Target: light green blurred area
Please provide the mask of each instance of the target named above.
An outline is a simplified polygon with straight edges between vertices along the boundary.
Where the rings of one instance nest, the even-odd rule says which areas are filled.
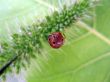
[[[109,62],[110,64],[110,45],[109,45],[102,39],[101,39],[92,33],[81,27],[74,24],[70,28],[66,29],[65,36],[66,34],[66,40],[64,45],[59,49],[52,49],[48,44],[44,42],[43,44],[44,46],[44,50],[41,55],[35,54],[38,55],[36,59],[32,60],[30,67],[26,72],[27,72],[26,79],[27,82],[110,82],[110,70],[109,72],[110,67]],[[36,0],[9,0],[6,2],[5,0],[1,0],[0,3],[0,39],[4,41],[5,40],[9,40],[9,34],[18,32],[19,28],[19,24],[20,25],[30,24],[38,18],[42,18],[50,12],[48,7],[45,5],[46,3],[51,5],[57,7],[59,6],[57,0],[43,0],[43,4]],[[92,28],[95,27],[96,31],[103,35],[109,40],[110,36],[109,26],[110,14],[110,4],[109,6],[110,0],[100,0],[99,5],[98,5],[95,10],[96,16],[93,20],[95,21],[88,22],[88,19],[84,20],[85,23]],[[66,3],[62,0],[60,0],[64,3]],[[94,23],[93,25],[91,24]]]
[[[110,30],[109,32],[110,28],[110,3],[109,5],[110,1],[108,0],[102,0],[100,6],[96,8],[96,14],[97,12],[96,19],[96,29],[103,34],[109,38],[110,38]]]
[[[0,3],[0,36],[1,40],[9,40],[9,38],[10,34],[14,33],[19,32],[20,28],[18,27],[25,25],[23,26],[29,25],[36,21],[38,17],[39,18],[43,17],[48,13],[46,12],[50,9],[42,5],[37,3],[37,1],[33,0],[1,0]]]

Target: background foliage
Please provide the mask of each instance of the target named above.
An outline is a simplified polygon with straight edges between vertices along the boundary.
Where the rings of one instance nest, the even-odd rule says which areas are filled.
[[[37,59],[36,60],[32,60],[32,63],[30,67],[27,72],[27,81],[30,82],[79,82],[83,82],[81,81],[90,82],[108,82],[110,81],[109,77],[110,75],[109,71],[110,65],[109,67],[110,57],[110,52],[109,54],[110,49],[109,30],[109,17],[110,19],[109,11],[110,13],[109,4],[110,0],[101,0],[99,6],[92,10],[92,14],[91,16],[91,11],[87,13],[90,17],[88,19],[88,16],[84,16],[78,23],[71,25],[72,28],[70,28],[66,29],[66,40],[65,44],[61,49],[55,50],[49,47],[48,43],[43,43],[45,51],[41,54],[43,55],[38,55]],[[2,0],[0,3],[2,4],[1,7],[1,22],[0,26],[3,27],[0,29],[1,37],[1,41],[8,41],[12,38],[9,38],[10,34],[16,32],[20,33],[19,25],[21,24],[25,26],[29,23],[35,22],[36,18],[35,15],[36,17],[42,19],[46,14],[50,14],[47,12],[51,12],[50,11],[46,9],[51,7],[44,4],[48,3],[46,4],[53,6],[58,7],[58,3],[57,0],[51,1],[51,0],[46,1],[46,0],[42,3],[38,1],[23,0],[23,2],[18,1],[16,0],[13,5],[12,0],[7,1],[7,4],[6,2]],[[19,5],[23,5],[24,6],[19,6]],[[62,3],[64,2],[66,1],[62,1]],[[16,22],[17,19],[17,24]]]

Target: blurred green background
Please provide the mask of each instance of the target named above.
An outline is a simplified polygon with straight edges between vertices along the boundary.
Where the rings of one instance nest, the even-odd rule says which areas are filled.
[[[71,28],[66,29],[65,36],[66,34],[66,39],[65,43],[63,47],[59,49],[52,49],[47,43],[43,43],[44,47],[44,52],[43,50],[42,54],[37,56],[37,59],[32,60],[30,67],[25,72],[25,81],[28,82],[110,82],[110,70],[109,72],[110,67],[109,62],[110,64],[110,43],[109,45],[110,39],[110,31],[109,33],[110,25],[110,0],[100,0],[97,6],[90,11],[80,20],[86,25],[84,26],[83,26],[79,24],[75,24],[71,25]],[[53,11],[53,7],[60,9],[62,5],[66,3],[67,5],[71,3],[71,1],[74,2],[73,0],[69,1],[70,0],[0,0],[0,41],[10,41],[11,39],[10,35],[14,33],[20,33],[20,26],[22,25],[27,26],[35,22],[42,21],[45,15],[50,15]],[[102,36],[98,36],[98,35],[94,33],[92,29],[96,29],[95,30],[95,33],[96,32]],[[84,27],[91,28],[90,30],[88,30]],[[100,40],[101,37],[105,37],[101,39]]]

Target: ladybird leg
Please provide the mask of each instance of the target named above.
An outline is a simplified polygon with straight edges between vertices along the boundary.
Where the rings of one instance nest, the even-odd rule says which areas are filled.
[[[65,33],[66,29],[65,27],[64,30],[62,32],[63,37],[66,38],[66,37]]]
[[[62,33],[65,40],[66,36],[64,32]]]

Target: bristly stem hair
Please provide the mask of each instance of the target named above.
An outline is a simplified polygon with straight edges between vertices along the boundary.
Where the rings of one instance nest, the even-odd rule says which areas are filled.
[[[76,4],[69,6],[69,8],[65,5],[62,10],[63,11],[57,12],[59,11],[54,11],[52,15],[50,16],[45,16],[46,20],[40,23],[33,24],[29,26],[24,29],[22,27],[22,33],[20,34],[13,34],[12,37],[12,42],[10,44],[5,42],[2,43],[1,46],[2,49],[0,55],[0,64],[2,61],[2,64],[0,70],[0,76],[4,76],[3,77],[7,74],[5,73],[12,71],[11,67],[9,66],[14,66],[19,74],[21,67],[26,67],[25,61],[26,62],[30,63],[30,58],[35,58],[36,56],[36,52],[39,53],[41,53],[41,49],[43,48],[42,43],[41,41],[44,40],[48,41],[47,40],[48,35],[53,32],[63,31],[64,29],[68,27],[73,23],[79,18],[84,15],[82,14],[87,11],[87,10],[90,6],[91,2],[91,0],[84,0],[78,3],[74,3]]]

